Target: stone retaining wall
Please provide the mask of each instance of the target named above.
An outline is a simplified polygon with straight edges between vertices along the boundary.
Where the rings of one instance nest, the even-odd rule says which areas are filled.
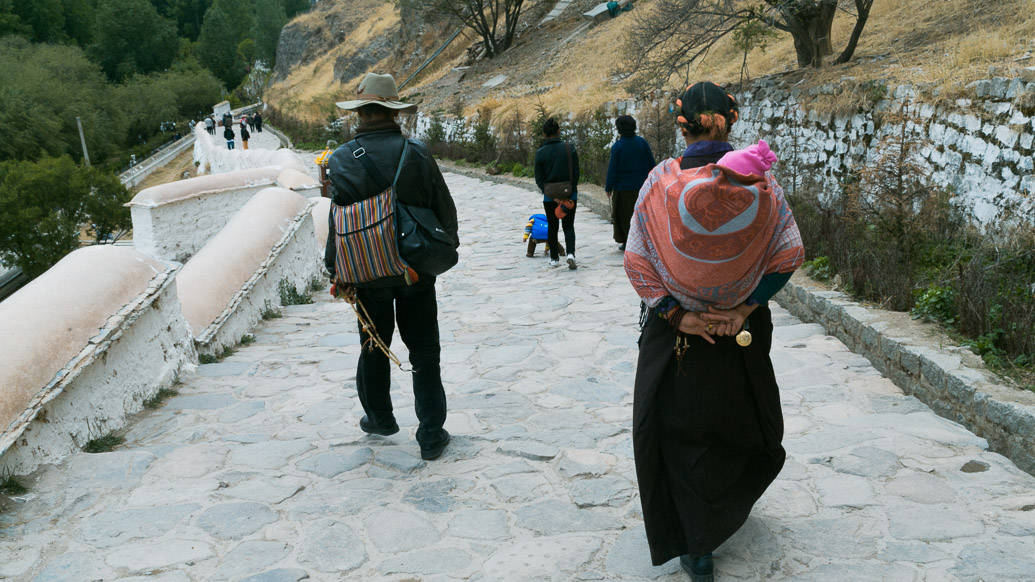
[[[142,410],[144,401],[174,382],[180,371],[196,362],[195,348],[173,284],[179,265],[158,263],[126,247],[100,246],[77,250],[0,305],[0,335],[4,338],[0,364],[0,474],[27,474],[44,463],[54,462],[82,447],[88,441],[124,426],[127,416]]]
[[[820,287],[800,273],[775,297],[780,304],[802,320],[819,323],[832,335],[844,342],[851,350],[868,358],[874,366],[906,392],[917,397],[940,415],[963,425],[988,441],[991,449],[1008,457],[1024,470],[1035,475],[1035,393],[1004,385],[981,365],[980,360],[966,349],[950,345],[935,326],[915,322],[906,314],[867,307],[851,300],[845,294]]]
[[[974,219],[985,224],[998,219],[1003,211],[1013,210],[1035,221],[1035,179],[1033,161],[1035,150],[1035,67],[1015,79],[997,77],[971,84],[967,98],[939,101],[920,95],[914,86],[887,87],[879,84],[857,85],[848,80],[802,91],[779,77],[762,78],[738,94],[741,121],[734,125],[733,141],[740,146],[765,138],[780,158],[776,173],[788,188],[793,175],[815,178],[826,192],[839,190],[844,179],[883,151],[885,142],[903,127],[888,114],[904,114],[908,120],[905,127],[907,139],[919,145],[920,161],[929,184],[949,189],[958,195],[957,201],[973,208]],[[814,104],[841,99],[854,101],[853,113],[824,112]]]

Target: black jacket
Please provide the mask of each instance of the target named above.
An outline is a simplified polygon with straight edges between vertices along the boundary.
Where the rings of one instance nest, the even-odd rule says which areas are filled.
[[[439,168],[428,150],[421,142],[411,139],[408,154],[396,185],[397,195],[400,203],[432,209],[444,229],[451,234],[458,247],[457,216],[455,205]],[[336,149],[327,162],[333,203],[344,206],[372,197],[382,192],[385,185],[376,184],[360,162],[354,156],[351,148],[346,144]],[[391,180],[395,176],[405,140],[400,128],[393,123],[366,130],[359,129],[356,136],[366,153],[375,163],[386,179]],[[329,216],[329,232],[325,253],[325,265],[333,278],[335,272],[336,240],[333,222]],[[376,287],[405,285],[400,276],[357,286]]]
[[[568,155],[566,149],[566,143],[558,137],[546,140],[536,152],[534,166],[536,183],[542,193],[545,183],[564,182],[569,180],[573,181],[573,192],[572,199],[577,199],[577,187],[580,177],[579,159],[574,146],[570,146],[571,150],[571,172],[575,175],[569,176],[569,170]]]

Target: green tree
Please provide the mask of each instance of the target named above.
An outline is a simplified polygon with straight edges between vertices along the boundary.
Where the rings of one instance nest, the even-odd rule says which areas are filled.
[[[245,67],[238,55],[238,43],[230,18],[219,7],[214,5],[206,14],[199,39],[197,49],[201,62],[209,69],[229,88],[236,87],[245,75]]]
[[[162,16],[175,22],[180,36],[195,41],[199,35],[205,13],[212,4],[212,0],[151,0],[151,2]]]
[[[173,23],[162,17],[147,0],[100,0],[97,7],[94,31],[94,42],[90,48],[90,53],[95,61],[99,63],[108,77],[114,80],[121,80],[138,73],[144,74],[165,69],[171,64],[178,51],[179,43]]]
[[[283,0],[283,6],[287,18],[290,19],[297,15],[310,9],[311,5],[310,0]]]
[[[237,44],[248,38],[251,38],[255,27],[256,15],[253,0],[214,0],[210,10],[218,9],[224,13],[229,19],[235,40]]]
[[[220,101],[222,92],[222,85],[212,72],[200,65],[197,60],[192,57],[175,64],[171,70],[156,77],[155,81],[163,90],[175,96],[176,111],[180,119],[197,118],[203,113],[211,110],[212,105]]]
[[[64,29],[65,35],[79,46],[85,48],[89,46],[93,39],[94,13],[96,6],[95,0],[61,0],[64,18]]]
[[[13,0],[11,8],[13,13],[19,17],[21,23],[31,28],[30,39],[35,42],[43,42],[56,43],[65,40],[65,23],[62,4],[61,0]]]
[[[123,233],[131,226],[130,215],[124,205],[132,197],[116,176],[97,169],[78,166],[67,156],[56,158],[45,158],[37,162],[23,161],[0,162],[0,256],[5,262],[19,267],[30,277],[38,276],[79,245],[79,235],[82,225],[88,224],[99,241]]]
[[[18,162],[12,161],[0,163],[0,255],[5,263],[19,267],[31,278],[39,275],[77,247],[83,201],[87,193],[85,182],[77,174],[77,167],[69,157],[43,159],[38,162]]]
[[[281,0],[256,0],[255,4],[256,20],[255,34],[256,56],[272,68],[275,63],[276,50],[282,28],[287,21],[287,17]]]
[[[22,37],[0,38],[0,77],[3,81],[0,91],[0,159],[34,160],[46,156],[55,157],[68,154],[77,159],[82,155],[76,121],[78,115],[82,120],[91,157],[96,161],[105,159],[118,149],[125,134],[124,115],[112,96],[114,92],[97,65],[88,60],[81,49],[76,46],[32,44]]]
[[[131,213],[124,205],[132,198],[132,194],[115,174],[94,168],[80,168],[80,174],[89,187],[83,206],[83,218],[96,242],[114,242],[126,234],[132,227]]]
[[[23,22],[20,16],[15,10],[14,0],[0,0],[0,37],[10,35],[18,35],[28,37],[32,36],[32,27]]]
[[[157,82],[159,75],[151,76],[138,75],[128,79],[116,88],[116,100],[127,117],[127,138],[129,143],[135,143],[145,140],[158,131],[162,122],[177,118],[176,96]]]

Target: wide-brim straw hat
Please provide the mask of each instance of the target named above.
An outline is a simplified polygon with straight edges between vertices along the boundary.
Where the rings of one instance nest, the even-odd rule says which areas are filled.
[[[398,89],[394,77],[389,74],[368,73],[361,82],[358,89],[356,99],[336,103],[337,107],[350,111],[356,110],[366,105],[372,104],[407,113],[411,113],[417,110],[417,105],[403,102],[399,100]]]

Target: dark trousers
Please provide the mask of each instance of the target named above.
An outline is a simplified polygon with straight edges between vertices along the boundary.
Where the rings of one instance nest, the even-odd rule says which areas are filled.
[[[630,225],[635,205],[638,195],[638,191],[615,191],[612,193],[613,233],[615,242],[623,244],[627,242]]]
[[[574,254],[576,238],[574,228],[575,212],[577,208],[577,201],[571,209],[567,210],[567,214],[562,220],[558,220],[555,211],[559,203],[552,201],[544,202],[544,208],[548,224],[548,240],[551,259],[557,260],[560,246],[558,240],[558,231],[559,223],[563,229],[565,241],[565,254]]]
[[[420,423],[416,437],[421,446],[435,446],[442,437],[442,428],[446,418],[446,400],[440,372],[440,344],[434,278],[406,287],[364,288],[358,289],[358,295],[380,337],[387,345],[391,344],[395,323],[398,322],[400,334],[410,353],[416,414]],[[395,421],[390,393],[390,362],[385,354],[371,344],[372,349],[362,348],[357,369],[357,384],[359,399],[367,416],[377,424],[390,424]],[[369,336],[360,327],[361,342],[365,346]]]

